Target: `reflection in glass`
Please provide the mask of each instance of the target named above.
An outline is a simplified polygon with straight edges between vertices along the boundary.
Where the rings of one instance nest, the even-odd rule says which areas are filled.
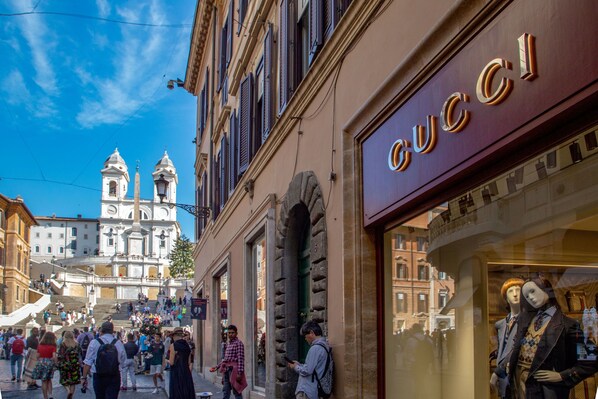
[[[591,139],[597,129],[592,128],[488,181],[400,225],[391,226],[384,235],[384,296],[385,398],[499,398],[497,391],[490,391],[491,375],[498,371],[497,356],[524,356],[514,344],[507,355],[499,346],[498,332],[502,328],[516,328],[511,340],[517,343],[531,326],[519,327],[508,315],[514,311],[507,304],[505,282],[514,279],[528,279],[540,276],[552,284],[556,301],[566,320],[571,320],[571,331],[578,329],[576,341],[568,353],[549,353],[547,358],[558,356],[568,360],[550,367],[556,371],[577,370],[584,379],[589,366],[596,367],[598,326],[598,193],[598,149]],[[576,398],[585,398],[596,391],[595,378],[586,378],[571,389]],[[520,318],[527,312],[526,321],[535,320],[537,309],[522,305]],[[510,339],[502,335],[502,346]],[[590,146],[584,137],[590,133]]]
[[[255,301],[254,351],[254,365],[255,369],[254,373],[255,377],[254,384],[260,387],[265,387],[266,371],[266,263],[265,238],[258,239],[253,247],[253,264],[255,273],[254,277],[256,294]]]

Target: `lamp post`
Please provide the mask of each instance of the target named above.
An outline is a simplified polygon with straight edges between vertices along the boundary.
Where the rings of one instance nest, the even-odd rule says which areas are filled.
[[[183,204],[176,203],[164,202],[164,200],[167,196],[167,190],[170,183],[165,179],[163,174],[160,174],[159,179],[155,180],[156,189],[161,203],[167,204],[171,208],[175,207],[175,206],[183,209],[196,217],[201,218],[207,219],[210,215],[210,207],[202,207],[193,205]]]
[[[162,287],[161,289],[162,281],[162,274],[160,273],[158,273],[159,284],[159,288],[158,295],[162,295]]]

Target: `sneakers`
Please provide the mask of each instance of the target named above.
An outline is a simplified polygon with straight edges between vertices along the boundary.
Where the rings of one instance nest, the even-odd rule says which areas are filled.
[[[14,376],[12,376],[11,381],[15,381],[16,379],[16,377]]]
[[[17,378],[17,382],[21,382],[23,380],[21,378]]]
[[[152,392],[152,394],[158,394],[159,393],[159,389],[157,388],[155,388]]]
[[[132,389],[133,391],[137,391],[137,387],[135,386],[133,386]]]

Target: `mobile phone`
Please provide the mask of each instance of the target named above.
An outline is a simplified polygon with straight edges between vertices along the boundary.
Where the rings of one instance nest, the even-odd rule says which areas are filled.
[[[288,357],[286,356],[284,356],[284,360],[288,363],[294,363],[294,361]]]

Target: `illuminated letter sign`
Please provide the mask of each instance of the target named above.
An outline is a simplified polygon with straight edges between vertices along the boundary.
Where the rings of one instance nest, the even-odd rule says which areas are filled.
[[[403,171],[408,167],[411,160],[411,153],[405,150],[410,146],[409,141],[401,139],[397,139],[391,147],[388,158],[388,165],[391,170],[396,171]]]
[[[479,101],[484,104],[491,105],[496,105],[502,102],[507,97],[511,90],[513,85],[513,80],[503,77],[500,82],[498,88],[491,94],[493,78],[497,71],[502,68],[511,70],[511,63],[503,59],[498,58],[489,62],[484,68],[481,74],[479,75],[476,87],[476,94]]]

